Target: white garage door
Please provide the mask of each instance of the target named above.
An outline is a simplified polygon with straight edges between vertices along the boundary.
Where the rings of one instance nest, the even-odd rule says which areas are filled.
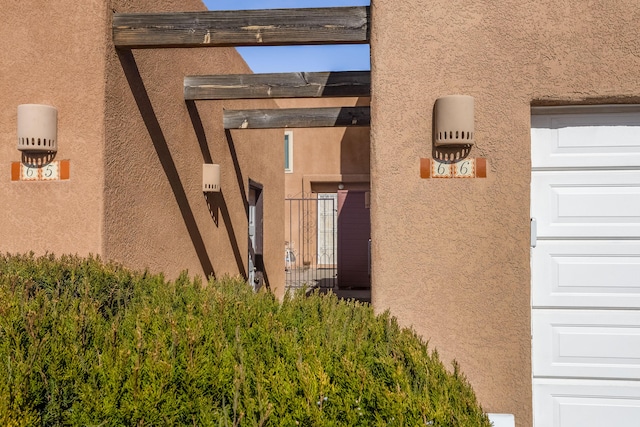
[[[532,113],[532,182],[531,186],[532,252],[532,350],[534,423],[536,427],[558,426],[563,427],[640,426],[640,106],[600,106],[587,107],[537,108]]]

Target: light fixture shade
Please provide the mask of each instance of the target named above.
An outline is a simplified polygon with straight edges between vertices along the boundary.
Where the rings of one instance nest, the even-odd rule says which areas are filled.
[[[443,97],[437,99],[434,108],[434,142],[435,146],[447,146],[470,145],[474,144],[474,98],[466,95],[452,95]]]
[[[203,164],[203,180],[202,184],[203,188],[203,192],[220,192],[220,164]]]
[[[18,138],[17,147],[19,151],[42,152],[57,152],[57,108],[48,105],[32,104],[22,104],[18,106],[17,123],[17,134]]]

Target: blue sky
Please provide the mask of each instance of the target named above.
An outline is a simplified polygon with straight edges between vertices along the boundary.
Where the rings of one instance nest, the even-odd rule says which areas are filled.
[[[237,49],[254,73],[308,71],[329,71],[370,70],[369,45],[325,45],[319,46],[242,47]],[[358,6],[370,5],[370,0],[203,0],[205,5],[211,10],[236,10],[259,9]]]

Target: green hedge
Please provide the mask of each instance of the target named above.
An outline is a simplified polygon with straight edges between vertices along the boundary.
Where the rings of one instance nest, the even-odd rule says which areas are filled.
[[[159,275],[131,272],[117,265],[91,258],[63,257],[0,256],[0,426],[49,425],[346,426],[490,426],[469,385],[456,368],[452,374],[412,331],[400,328],[388,313],[376,317],[370,307],[354,302],[340,302],[334,295],[291,296],[280,302],[268,293],[255,293],[242,281],[226,278],[205,285],[184,275],[171,283]]]

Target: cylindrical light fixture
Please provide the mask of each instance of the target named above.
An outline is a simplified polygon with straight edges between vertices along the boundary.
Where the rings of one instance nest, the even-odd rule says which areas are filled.
[[[220,192],[220,164],[203,164],[203,181],[202,179],[203,192]]]
[[[434,110],[434,146],[449,146],[472,145],[474,142],[474,98],[466,95],[452,95],[439,98],[435,101]]]
[[[17,147],[19,151],[38,152],[57,152],[57,108],[48,105],[32,104],[22,104],[18,106],[17,123],[17,134],[18,138]]]

